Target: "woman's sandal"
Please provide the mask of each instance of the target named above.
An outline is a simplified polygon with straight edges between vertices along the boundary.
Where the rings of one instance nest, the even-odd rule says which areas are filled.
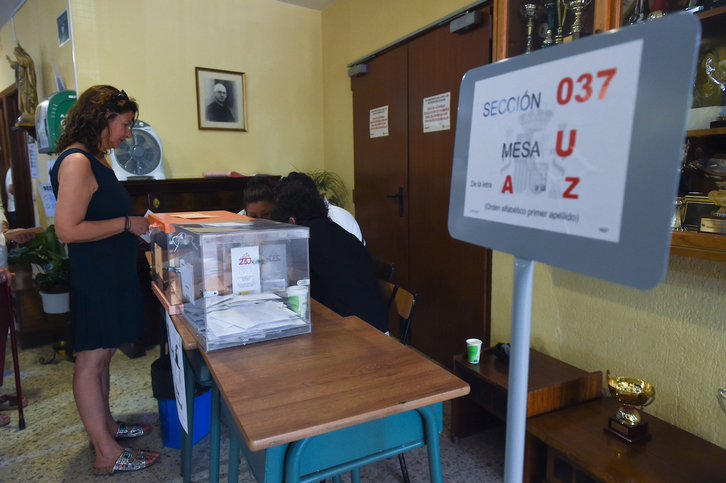
[[[127,471],[137,471],[149,467],[159,459],[159,452],[151,452],[147,449],[140,449],[136,451],[136,456],[133,457],[134,450],[128,446],[119,457],[114,465],[107,467],[93,468],[93,475],[111,475],[116,472]],[[154,456],[151,462],[147,463],[146,455]]]
[[[10,422],[10,418],[9,416],[4,414],[0,414],[0,427],[2,427],[8,425]]]
[[[136,423],[136,422],[128,424],[122,421],[117,421],[119,425],[115,438],[131,438],[143,436],[151,432],[151,427],[149,424],[141,423]]]
[[[0,410],[12,410],[18,408],[18,399],[16,395],[10,395],[2,394],[0,397]],[[27,407],[28,403],[27,398],[23,397],[22,399],[23,407]]]

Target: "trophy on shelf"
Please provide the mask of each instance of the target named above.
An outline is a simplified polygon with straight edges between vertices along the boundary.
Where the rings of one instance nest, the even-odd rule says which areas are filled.
[[[590,4],[592,0],[561,0],[573,11],[574,19],[571,28],[571,40],[579,39],[579,38],[584,36],[587,34],[583,31],[582,14],[585,8]]]
[[[675,203],[675,209],[674,216],[672,220],[672,225],[671,227],[673,231],[687,231],[683,224],[684,220],[685,205],[685,201],[684,197],[677,197]]]
[[[556,0],[557,26],[555,37],[555,44],[562,44],[564,41],[564,22],[566,18],[567,12],[567,6],[563,0]]]
[[[655,387],[639,379],[620,377],[610,377],[609,369],[606,373],[606,379],[611,396],[623,405],[614,417],[608,417],[608,425],[603,429],[631,443],[649,440],[652,436],[648,431],[648,421],[643,421],[636,406],[645,407],[653,402],[655,395]]]
[[[541,46],[544,48],[551,46],[555,44],[554,33],[555,17],[557,14],[557,0],[544,0],[547,13],[547,28],[546,33]]]
[[[526,53],[533,51],[534,31],[534,21],[543,14],[546,8],[540,4],[529,3],[522,6],[521,13],[527,21],[527,36]]]
[[[691,165],[704,172],[718,179],[715,183],[719,189],[711,191],[708,195],[708,200],[720,207],[716,212],[709,215],[701,216],[699,232],[711,233],[726,234],[726,153],[722,154],[716,154],[711,158],[703,158],[691,161]]]
[[[718,401],[720,406],[724,413],[726,413],[726,388],[720,388],[718,391]]]

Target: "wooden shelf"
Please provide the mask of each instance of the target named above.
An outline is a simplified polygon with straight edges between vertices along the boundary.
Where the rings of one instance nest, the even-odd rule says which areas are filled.
[[[726,127],[721,127],[719,128],[712,128],[706,129],[690,130],[686,132],[686,137],[701,137],[721,135],[726,135]]]
[[[672,234],[671,247],[671,254],[716,261],[726,262],[726,235],[713,234],[681,231],[674,231]]]

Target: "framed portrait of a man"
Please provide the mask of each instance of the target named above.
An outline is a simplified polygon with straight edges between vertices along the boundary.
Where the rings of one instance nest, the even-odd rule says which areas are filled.
[[[195,67],[196,77],[198,120],[198,129],[203,130],[222,130],[247,131],[246,90],[245,73]]]
[[[65,44],[70,38],[69,26],[68,15],[68,11],[66,10],[57,17],[57,27],[58,33],[59,47]]]

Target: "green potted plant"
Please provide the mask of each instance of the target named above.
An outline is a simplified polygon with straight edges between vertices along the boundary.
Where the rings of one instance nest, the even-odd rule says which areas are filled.
[[[34,284],[40,293],[43,301],[44,311],[48,313],[59,313],[68,312],[68,301],[70,289],[70,264],[65,245],[56,235],[54,225],[50,225],[44,232],[39,233],[25,245],[11,250],[8,254],[8,264],[31,264],[35,266]],[[59,302],[60,306],[53,306],[54,302]]]
[[[326,198],[331,204],[342,208],[346,208],[348,197],[348,190],[339,174],[321,169],[306,173],[313,179],[322,196]]]

